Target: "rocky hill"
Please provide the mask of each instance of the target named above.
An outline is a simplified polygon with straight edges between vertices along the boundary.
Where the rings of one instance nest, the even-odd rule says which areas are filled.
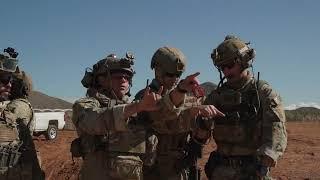
[[[320,121],[320,109],[312,107],[303,107],[293,110],[286,110],[286,115],[287,121]]]
[[[33,91],[29,97],[29,101],[30,101],[34,109],[71,109],[72,107],[72,103],[66,101],[61,99],[49,96],[43,93],[37,91]]]
[[[212,90],[216,89],[217,85],[211,82],[205,82],[201,84],[201,85],[205,90],[206,95],[210,94]]]

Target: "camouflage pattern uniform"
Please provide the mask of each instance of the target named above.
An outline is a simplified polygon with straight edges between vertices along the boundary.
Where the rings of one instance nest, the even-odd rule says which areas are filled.
[[[128,99],[116,100],[106,96],[103,98],[104,103],[99,103],[103,100],[95,97],[90,96],[76,101],[73,107],[73,120],[76,126],[78,134],[81,138],[81,148],[84,154],[83,161],[80,178],[83,179],[141,179],[142,167],[142,162],[138,155],[144,152],[144,134],[128,120],[123,118],[123,111],[126,103],[129,103]],[[99,96],[104,96],[104,94],[99,94]]]
[[[33,180],[44,179],[44,173],[41,171],[32,137],[34,126],[33,112],[30,102],[25,98],[28,96],[27,87],[21,84],[22,82],[27,84],[23,76],[20,75],[25,73],[20,71],[19,68],[14,68],[15,72],[9,71],[3,67],[1,67],[1,71],[10,72],[14,73],[13,77],[10,100],[5,101],[1,101],[0,109],[1,119],[0,144],[1,142],[1,156],[0,179],[7,179],[11,180],[28,179]],[[6,158],[13,160],[4,162]],[[5,60],[2,54],[1,61],[5,61]],[[10,126],[4,127],[5,123]],[[7,148],[11,146],[11,150]],[[10,131],[15,133],[10,133]]]
[[[143,164],[141,157],[145,160],[145,155],[157,142],[155,136],[146,136],[145,125],[144,119],[139,116],[126,119],[123,116],[125,107],[129,102],[127,95],[121,100],[115,98],[111,90],[102,90],[93,84],[98,74],[103,73],[109,75],[113,72],[126,71],[133,75],[133,70],[130,65],[123,59],[118,59],[108,56],[107,58],[100,61],[93,67],[93,72],[86,72],[85,76],[82,81],[83,85],[88,88],[87,97],[76,101],[73,107],[73,114],[72,119],[80,138],[72,142],[71,150],[75,156],[79,155],[83,157],[83,163],[79,179],[143,179],[142,174],[142,168]],[[159,115],[164,114],[167,116],[177,116],[172,110],[165,97],[159,104],[160,109],[151,116],[159,123],[164,123]],[[146,139],[148,143],[146,146]]]
[[[248,179],[271,179],[269,172],[270,168],[261,162],[262,158],[267,157],[271,158],[275,163],[283,153],[287,144],[287,137],[285,125],[285,118],[284,109],[279,94],[275,92],[267,82],[256,80],[251,75],[236,84],[230,85],[227,81],[220,86],[210,94],[204,103],[213,105],[226,114],[224,118],[215,119],[213,134],[217,147],[216,152],[212,152],[206,166],[206,173],[209,179],[221,179],[225,180]],[[240,63],[244,69],[248,68],[251,64],[255,54],[254,50],[238,38],[227,36],[226,40],[222,43],[213,51],[212,58],[216,67],[221,71],[220,67],[236,59],[241,61],[235,63]],[[257,172],[263,176],[257,177]]]
[[[87,72],[81,83],[88,88],[87,97],[77,100],[73,106],[73,114],[72,119],[77,131],[79,137],[78,141],[74,141],[72,147],[78,150],[83,159],[83,163],[80,174],[80,179],[104,179],[127,180],[127,179],[138,180],[142,179],[142,161],[140,157],[145,151],[145,134],[144,127],[136,124],[134,118],[124,119],[124,107],[130,102],[127,95],[121,99],[117,99],[111,90],[100,90],[93,85],[95,76],[100,73],[109,73],[113,71],[123,70],[133,75],[134,72],[128,59],[118,59],[112,56],[109,56],[93,66],[93,72]]]
[[[189,178],[189,168],[190,164],[186,164],[186,150],[186,146],[190,140],[190,132],[197,127],[194,118],[190,116],[187,106],[193,104],[197,104],[196,100],[186,97],[183,104],[179,107],[175,107],[170,98],[169,93],[175,87],[173,87],[162,94],[162,109],[155,112],[144,112],[139,114],[140,118],[141,119],[148,124],[148,137],[155,134],[158,140],[157,143],[149,144],[147,140],[147,155],[144,160],[145,164],[144,169],[144,179],[148,179],[185,180]],[[178,74],[184,72],[185,68],[185,58],[181,51],[175,48],[164,47],[158,49],[153,56],[151,64],[151,69],[156,68],[155,66],[161,66],[160,72],[162,76],[165,73]],[[153,92],[157,92],[161,85],[157,79],[153,79],[151,84],[149,86]],[[140,90],[135,97],[137,99],[141,99],[143,94],[144,90]],[[189,101],[188,105],[185,101]]]

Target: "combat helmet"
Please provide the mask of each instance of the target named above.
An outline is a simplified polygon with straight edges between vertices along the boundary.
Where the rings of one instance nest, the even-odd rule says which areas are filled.
[[[81,82],[83,86],[87,88],[92,87],[96,85],[96,77],[100,75],[103,75],[109,78],[112,73],[120,72],[124,72],[128,74],[131,80],[135,72],[133,68],[134,62],[134,56],[130,53],[126,53],[126,57],[122,58],[117,58],[115,54],[111,54],[109,55],[105,58],[99,61],[95,64],[94,64],[92,69],[87,69],[85,75],[82,80]],[[130,79],[130,81],[130,86],[132,83]]]
[[[234,62],[241,64],[244,69],[250,67],[252,64],[252,62],[255,57],[255,50],[251,48],[250,49],[249,43],[243,41],[237,37],[232,35],[227,35],[222,43],[215,49],[214,48],[211,54],[211,59],[212,59],[215,66],[217,68],[220,70],[219,68],[224,65]]]
[[[5,49],[4,49],[3,53],[0,53],[0,71],[11,72],[15,72],[17,69],[18,61],[17,57],[18,55],[17,51],[16,53],[14,48],[9,47]]]
[[[161,76],[165,75],[166,73],[175,74],[181,75],[185,70],[186,63],[186,59],[184,55],[179,49],[171,47],[160,47],[154,54],[151,61],[151,69],[154,69],[159,72]]]

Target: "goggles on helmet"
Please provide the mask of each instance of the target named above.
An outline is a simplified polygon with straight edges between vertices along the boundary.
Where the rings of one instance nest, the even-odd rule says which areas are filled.
[[[0,55],[0,70],[10,72],[15,72],[17,68],[18,62],[18,60],[17,59],[13,59],[8,57],[1,54]]]

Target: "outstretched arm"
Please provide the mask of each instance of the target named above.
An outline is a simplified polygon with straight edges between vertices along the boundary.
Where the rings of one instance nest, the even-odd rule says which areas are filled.
[[[135,101],[132,103],[125,106],[124,113],[124,117],[127,118],[131,116],[136,113],[138,113],[144,111],[155,111],[160,109],[158,108],[160,108],[158,103],[161,98],[161,95],[163,88],[160,88],[158,92],[151,92],[150,87],[147,87],[144,92],[144,93],[143,97],[141,101]]]
[[[96,99],[92,98],[84,98],[79,100],[74,104],[73,109],[73,115],[72,119],[76,127],[82,131],[94,135],[101,135],[106,134],[109,130],[118,131],[127,131],[128,124],[131,119],[129,117],[136,113],[143,111],[150,111],[157,110],[158,106],[159,97],[156,93],[152,92],[147,88],[141,101],[137,101],[127,104],[123,104],[115,105],[111,107],[100,107],[99,103]]]

